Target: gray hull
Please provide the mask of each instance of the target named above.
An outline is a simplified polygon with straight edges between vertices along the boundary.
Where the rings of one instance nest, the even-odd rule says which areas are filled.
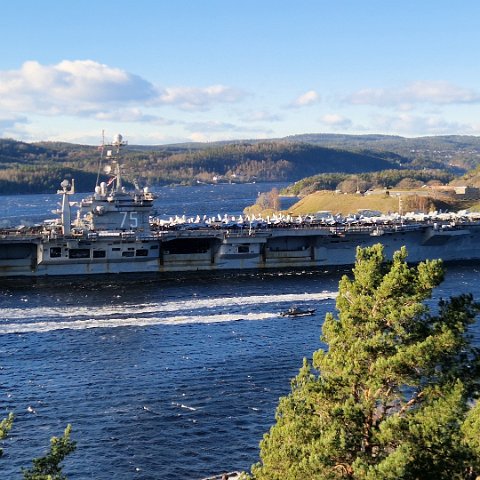
[[[386,256],[390,256],[402,246],[407,246],[410,262],[439,258],[448,261],[480,260],[480,223],[474,222],[454,226],[448,225],[442,226],[427,224],[400,225],[381,229],[369,226],[333,228],[327,227],[279,228],[237,231],[221,230],[175,231],[159,232],[141,237],[130,234],[108,234],[77,238],[73,236],[60,236],[56,238],[9,236],[0,237],[0,277],[28,277],[136,273],[157,273],[236,270],[259,270],[295,268],[312,268],[350,265],[354,263],[357,247],[365,247],[380,243],[384,244]]]

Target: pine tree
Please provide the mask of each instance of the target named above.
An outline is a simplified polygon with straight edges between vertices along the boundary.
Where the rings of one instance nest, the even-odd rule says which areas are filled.
[[[252,475],[258,480],[362,479],[369,480],[427,479],[444,480],[463,479],[480,471],[480,407],[474,406],[479,378],[479,351],[471,345],[467,327],[474,322],[479,306],[470,295],[461,295],[439,303],[438,308],[430,307],[426,303],[443,279],[442,261],[426,261],[413,268],[407,264],[405,247],[395,253],[392,261],[387,264],[381,244],[358,250],[352,280],[345,275],[341,280],[336,304],[338,315],[327,314],[322,330],[325,347],[314,353],[312,365],[306,359],[297,377],[293,380],[291,393],[280,400],[276,415],[276,423],[261,441],[260,462],[252,467]]]
[[[66,480],[67,478],[62,472],[62,463],[65,457],[74,451],[76,447],[76,443],[70,439],[71,427],[69,424],[65,430],[64,435],[60,438],[56,437],[52,437],[50,443],[50,451],[43,457],[33,459],[33,467],[30,469],[23,469],[23,474],[24,480]]]
[[[4,440],[8,435],[13,425],[14,416],[13,413],[10,413],[7,418],[4,419],[0,421],[0,440]],[[3,454],[3,451],[0,447],[0,456],[4,455]]]

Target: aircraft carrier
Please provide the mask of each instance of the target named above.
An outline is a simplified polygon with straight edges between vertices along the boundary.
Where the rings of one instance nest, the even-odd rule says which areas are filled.
[[[60,191],[62,205],[57,219],[28,229],[11,229],[0,231],[0,277],[32,277],[103,274],[258,270],[300,268],[320,268],[353,264],[357,248],[383,243],[387,257],[402,246],[406,246],[409,253],[409,261],[416,262],[428,259],[440,258],[446,261],[480,260],[480,215],[464,212],[453,214],[409,215],[383,215],[366,212],[345,218],[327,214],[296,217],[280,215],[265,219],[244,216],[216,218],[199,217],[187,219],[183,217],[161,220],[152,217],[155,195],[146,188],[129,191],[123,185],[119,151],[125,143],[121,135],[117,135],[111,145],[111,164],[107,170],[111,180],[97,184],[92,195],[81,201],[75,215],[69,198],[74,192],[74,186],[67,181],[62,182]]]

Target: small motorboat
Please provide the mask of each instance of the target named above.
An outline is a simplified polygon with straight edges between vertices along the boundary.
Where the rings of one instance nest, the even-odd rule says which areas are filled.
[[[309,316],[314,315],[314,314],[316,310],[314,309],[302,309],[298,307],[292,307],[287,310],[283,312],[281,312],[281,316],[289,316],[293,317],[304,316]]]
[[[237,471],[233,472],[216,475],[202,479],[203,480],[227,480],[225,479],[232,480],[237,480],[240,476],[241,473]]]

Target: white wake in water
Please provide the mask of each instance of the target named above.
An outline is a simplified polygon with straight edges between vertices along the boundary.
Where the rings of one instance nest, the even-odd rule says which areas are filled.
[[[80,330],[92,328],[107,328],[137,326],[149,326],[163,324],[179,324],[229,322],[239,320],[260,320],[277,317],[279,315],[273,313],[253,314],[250,313],[245,315],[239,315],[223,314],[203,316],[175,316],[163,318],[155,317],[137,318],[139,317],[78,320],[63,322],[42,322],[13,324],[9,324],[0,326],[0,334],[38,332],[46,332],[65,329],[76,330]]]
[[[334,292],[323,293],[286,294],[278,295],[259,295],[235,297],[224,297],[199,299],[193,298],[186,300],[178,300],[161,303],[156,303],[125,305],[120,308],[111,305],[99,306],[65,306],[0,309],[0,321],[7,321],[11,320],[40,317],[44,319],[51,318],[74,317],[93,317],[93,318],[118,315],[122,315],[130,311],[138,315],[162,312],[169,312],[188,311],[202,309],[215,309],[225,307],[241,307],[275,303],[292,302],[303,302],[323,300],[334,298],[338,295]]]
[[[194,299],[139,305],[126,305],[122,308],[109,306],[93,307],[73,307],[21,308],[2,309],[1,313],[0,334],[36,332],[45,332],[66,329],[76,330],[94,328],[108,328],[132,326],[149,326],[161,324],[170,325],[174,324],[207,323],[230,322],[240,320],[261,320],[278,317],[280,313],[258,312],[251,312],[261,305],[288,303],[298,303],[320,301],[335,298],[337,294],[333,292],[273,295],[260,295],[237,297],[225,297],[210,299]],[[239,306],[243,310],[249,310],[244,313],[238,312]],[[209,310],[206,314],[198,310]],[[42,319],[36,321],[32,319]]]

